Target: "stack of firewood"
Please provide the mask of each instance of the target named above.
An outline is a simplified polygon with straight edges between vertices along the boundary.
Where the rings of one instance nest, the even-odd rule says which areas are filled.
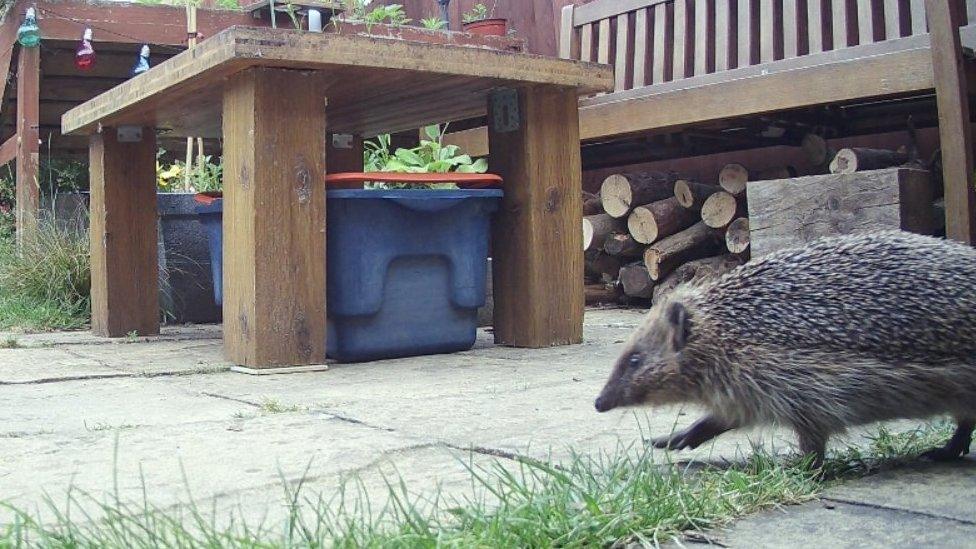
[[[676,174],[652,172],[614,174],[604,180],[599,195],[584,195],[583,243],[586,257],[587,295],[589,302],[656,301],[681,283],[722,274],[749,259],[749,232],[745,188],[750,175],[742,165],[730,164],[722,170],[716,185],[679,178]]]

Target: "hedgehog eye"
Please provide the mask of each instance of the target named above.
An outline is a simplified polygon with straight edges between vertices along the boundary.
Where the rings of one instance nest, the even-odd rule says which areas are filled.
[[[643,358],[641,354],[636,352],[631,354],[628,358],[628,366],[633,369],[638,368],[643,363]]]

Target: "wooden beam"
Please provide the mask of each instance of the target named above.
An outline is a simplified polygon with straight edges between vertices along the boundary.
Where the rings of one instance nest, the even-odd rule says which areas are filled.
[[[18,138],[16,134],[6,140],[0,147],[0,167],[7,165],[10,162],[16,159],[18,147]]]
[[[523,347],[541,347],[581,342],[584,301],[583,288],[583,250],[580,223],[582,216],[582,195],[578,116],[578,103],[574,91],[550,86],[539,86],[518,91],[519,128],[489,128],[489,139],[492,152],[492,171],[502,176],[505,182],[505,196],[494,226],[493,241],[494,331],[496,343]]]
[[[16,161],[16,221],[18,242],[22,242],[35,228],[40,206],[38,172],[39,150],[39,113],[40,48],[20,48],[18,57],[16,133],[17,138]]]
[[[115,128],[104,128],[102,133],[90,136],[90,219],[92,330],[94,334],[107,337],[122,337],[134,332],[140,335],[159,334],[156,182],[155,171],[156,149],[155,134],[153,128],[143,128],[141,142],[119,143]]]
[[[17,32],[21,18],[12,16],[8,11],[8,15],[0,26],[0,100],[5,96],[7,81],[9,80],[10,68],[16,41]]]
[[[85,26],[91,26],[94,30],[97,50],[99,41],[140,44],[145,43],[181,47],[185,46],[187,37],[185,8],[181,6],[147,5],[106,1],[66,2],[62,0],[19,2],[11,12],[19,25],[20,16],[29,4],[36,6],[44,39],[78,41]],[[206,39],[231,26],[269,26],[267,21],[254,18],[249,14],[240,11],[201,9],[198,14],[197,27]]]
[[[326,331],[326,202],[322,174],[326,173],[325,158],[326,113],[324,87],[313,75],[296,71],[254,68],[233,75],[224,86],[223,119],[224,211],[223,215],[224,283],[223,311],[225,356],[236,364],[252,368],[324,363]]]
[[[964,22],[961,3],[942,0],[926,0],[925,4],[931,39],[931,50],[934,80],[938,104],[940,139],[945,195],[946,237],[972,245],[976,243],[976,224],[973,167],[973,143],[970,124],[969,99],[963,54],[959,34],[956,30]]]

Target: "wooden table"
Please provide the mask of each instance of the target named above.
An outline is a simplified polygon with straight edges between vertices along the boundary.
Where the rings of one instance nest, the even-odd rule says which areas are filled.
[[[92,327],[98,336],[121,337],[133,331],[147,335],[158,333],[155,154],[157,134],[222,138],[224,175],[224,347],[228,360],[252,368],[323,363],[326,355],[326,196],[323,180],[327,167],[326,131],[368,136],[489,113],[491,170],[505,178],[506,194],[493,233],[495,340],[501,344],[532,348],[581,342],[583,302],[583,257],[581,241],[581,177],[577,94],[612,90],[613,74],[608,66],[479,48],[430,44],[383,38],[235,27],[221,33],[66,113],[61,121],[64,134],[90,134]],[[141,127],[141,139],[132,142],[132,129]]]

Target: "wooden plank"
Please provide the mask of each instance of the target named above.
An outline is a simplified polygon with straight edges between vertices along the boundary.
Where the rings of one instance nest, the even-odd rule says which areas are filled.
[[[95,335],[107,337],[123,337],[132,332],[142,335],[154,335],[159,333],[156,184],[155,167],[157,149],[154,128],[143,128],[141,142],[119,143],[114,128],[105,128],[103,132],[90,136],[90,218],[92,330]]]
[[[731,55],[730,49],[731,45],[730,10],[729,0],[716,0],[715,9],[715,69],[717,72],[727,70],[731,65],[730,59]]]
[[[209,137],[205,125],[219,119],[219,92],[222,79],[245,68],[261,66],[324,71],[333,79],[329,85],[342,88],[344,96],[338,97],[330,90],[334,103],[353,108],[368,93],[376,89],[375,82],[382,81],[384,90],[402,90],[397,110],[412,111],[413,115],[399,119],[402,124],[417,122],[415,128],[429,122],[451,120],[470,113],[473,104],[483,113],[485,96],[491,89],[515,81],[523,85],[546,84],[576,88],[582,94],[613,90],[613,68],[561,59],[480,48],[384,39],[365,36],[299,32],[287,30],[232,28],[204,41],[191,52],[184,52],[67,113],[62,122],[62,131],[91,133],[97,124],[135,124],[151,120],[154,126],[177,125],[198,136]],[[387,117],[391,112],[362,105],[345,122],[354,127],[341,127],[343,131],[375,126],[369,117]],[[427,95],[414,92],[421,85],[444,91],[463,86],[471,92],[457,97],[455,103],[435,104]],[[390,82],[399,80],[404,86],[394,87]]]
[[[946,237],[972,245],[976,243],[976,194],[974,190],[973,138],[971,133],[969,101],[965,64],[958,28],[964,20],[960,3],[941,0],[926,0],[925,4],[931,37],[931,52],[939,118],[940,143],[945,193],[946,221]]]
[[[582,342],[583,299],[583,250],[580,223],[582,212],[578,109],[576,95],[548,85],[519,90],[520,107],[523,124],[517,131],[502,133],[489,128],[489,140],[492,153],[492,171],[502,176],[506,182],[506,192],[493,229],[494,334],[497,343],[522,347],[541,347]]]
[[[688,25],[687,0],[675,0],[674,4],[673,53],[673,80],[679,80],[687,77],[687,53]]]
[[[40,48],[20,48],[18,56],[16,133],[18,140],[16,155],[16,223],[18,244],[35,230],[40,207],[39,166],[39,123],[40,113],[39,98],[40,68]]]
[[[626,89],[627,76],[628,72],[627,62],[628,58],[629,18],[627,14],[617,16],[615,58],[614,67],[615,81],[614,90],[618,91]]]
[[[611,27],[611,23],[610,19],[606,19],[599,22],[599,31],[597,53],[597,62],[605,64],[609,63],[610,51]]]
[[[18,135],[14,135],[7,139],[0,147],[0,167],[4,166],[16,159],[18,144]]]
[[[832,32],[833,40],[832,49],[836,50],[847,47],[849,43],[848,28],[847,0],[833,0],[831,5],[832,7]]]
[[[666,41],[667,37],[667,12],[665,4],[660,4],[654,7],[654,26],[652,70],[652,83],[659,83],[664,81],[666,77],[667,49],[668,45]]]
[[[581,42],[580,61],[588,62],[592,60],[592,52],[593,24],[586,24],[581,29]]]
[[[868,44],[874,42],[874,12],[872,0],[857,0],[858,41],[859,44]]]
[[[775,23],[775,8],[774,4],[777,0],[760,0],[759,26],[760,36],[760,63],[766,63],[775,60],[775,40],[776,36]]]
[[[574,25],[578,27],[590,23],[614,17],[620,14],[629,12],[648,7],[673,1],[674,0],[614,0],[608,1],[604,0],[602,1],[594,1],[576,6],[574,17]]]
[[[648,26],[647,22],[648,14],[648,10],[642,9],[635,12],[635,32],[633,62],[633,87],[641,87],[647,84],[646,74],[648,45]]]
[[[918,35],[927,33],[927,27],[924,0],[909,0],[910,20],[911,25],[910,26],[912,35]]]
[[[607,96],[608,101],[582,100],[580,125],[584,140],[632,134],[685,126],[697,123],[875,97],[883,97],[931,89],[933,83],[929,48],[918,48],[873,56],[862,62],[841,61],[772,72],[764,75],[759,72],[750,76],[739,76],[736,71],[726,71],[726,79],[710,84],[674,87],[650,87],[641,95],[635,90]],[[763,71],[766,64],[742,70]],[[794,60],[807,60],[805,55]]]
[[[885,40],[889,40],[901,37],[900,23],[902,2],[899,0],[884,0],[883,9],[884,7],[885,35]]]
[[[797,0],[783,0],[782,6],[783,36],[783,54],[784,58],[796,57],[799,52],[799,36],[800,38],[797,4]]]
[[[751,5],[752,0],[738,0],[737,23],[737,67],[745,67],[753,64],[752,49],[752,43],[753,26],[755,22],[752,16]]]
[[[236,364],[254,368],[322,363],[325,359],[326,327],[326,224],[325,191],[320,175],[326,172],[324,139],[314,137],[326,135],[324,86],[312,74],[253,67],[233,76],[225,86],[224,98],[224,292],[223,307],[225,356]]]
[[[933,188],[929,172],[915,169],[894,168],[848,174],[817,175],[798,178],[751,182],[747,188],[749,211],[750,246],[753,257],[758,257],[782,248],[804,245],[819,237],[899,229],[931,235],[935,227],[932,205],[933,199]]]
[[[708,72],[708,45],[709,41],[708,12],[708,4],[707,0],[694,0],[694,54],[693,75],[700,75]]]
[[[573,54],[573,40],[575,32],[575,28],[573,24],[573,17],[575,5],[571,4],[563,7],[561,11],[561,17],[559,41],[559,56],[564,59],[571,59],[575,57]]]
[[[824,20],[821,0],[807,0],[807,19],[808,41],[808,51],[812,54],[824,51]]]

